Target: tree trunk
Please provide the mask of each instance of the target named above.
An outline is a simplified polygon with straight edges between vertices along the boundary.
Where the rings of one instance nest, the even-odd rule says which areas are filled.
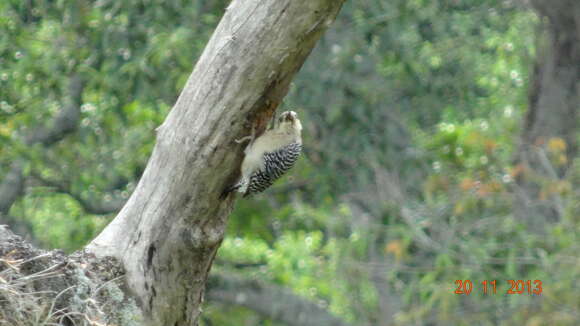
[[[157,141],[152,156],[134,193],[118,215],[102,233],[88,245],[88,251],[100,257],[111,256],[120,260],[125,268],[127,283],[150,325],[197,325],[206,280],[217,250],[223,238],[228,216],[232,208],[232,200],[220,201],[219,196],[224,187],[233,181],[241,160],[242,147],[232,141],[248,134],[254,124],[259,132],[263,130],[288,89],[290,82],[324,31],[334,19],[344,0],[275,0],[247,1],[238,0],[232,2],[206,47],[177,102],[165,121],[157,130]]]
[[[47,251],[36,249],[6,228],[0,225],[0,325],[63,325],[141,325],[142,318],[140,310],[130,296],[124,295],[123,268],[117,260],[110,257],[99,259],[85,251],[80,251],[68,256],[57,250]],[[301,298],[278,286],[242,278],[232,273],[212,273],[208,282],[208,296],[211,301],[224,304],[245,306],[264,317],[290,325],[313,326],[340,326],[349,324],[330,314],[314,302]]]
[[[556,0],[552,1],[534,0],[531,4],[542,18],[545,26],[545,34],[538,52],[530,85],[529,106],[525,119],[517,159],[521,172],[518,177],[515,210],[516,216],[525,221],[533,230],[541,231],[545,222],[557,220],[562,216],[564,208],[556,186],[550,187],[565,178],[570,170],[572,161],[578,153],[578,145],[576,140],[580,103],[580,2],[573,0]]]

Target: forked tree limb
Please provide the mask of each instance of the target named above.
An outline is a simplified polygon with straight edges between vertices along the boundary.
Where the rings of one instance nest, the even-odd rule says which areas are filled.
[[[111,256],[119,259],[125,267],[128,286],[140,305],[150,325],[197,325],[206,281],[217,250],[224,236],[228,216],[232,208],[232,200],[219,201],[220,192],[232,180],[239,167],[242,149],[232,140],[245,136],[254,124],[258,126],[258,133],[264,128],[287,91],[291,81],[322,34],[333,21],[343,4],[343,0],[235,0],[230,5],[196,65],[182,93],[164,123],[158,128],[157,141],[150,160],[136,189],[119,214],[110,224],[86,249],[99,256]]]
[[[27,325],[36,320],[45,320],[46,324],[54,323],[59,324],[88,325],[87,321],[92,320],[91,325],[121,325],[134,324],[141,321],[141,316],[130,296],[120,296],[118,292],[123,290],[123,270],[118,261],[109,258],[99,259],[82,251],[67,255],[58,250],[47,251],[36,248],[28,243],[4,226],[0,224],[0,324]],[[212,273],[208,285],[208,299],[214,303],[244,306],[266,318],[289,325],[314,326],[338,326],[347,324],[316,303],[296,295],[290,291],[279,286],[239,276],[231,272]]]

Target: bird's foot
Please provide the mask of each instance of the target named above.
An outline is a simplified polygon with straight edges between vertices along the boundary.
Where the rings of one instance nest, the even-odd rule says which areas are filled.
[[[248,140],[250,140],[250,144],[255,138],[255,125],[253,125],[252,128],[251,135],[243,137],[239,139],[235,139],[234,141],[239,144],[244,142]]]

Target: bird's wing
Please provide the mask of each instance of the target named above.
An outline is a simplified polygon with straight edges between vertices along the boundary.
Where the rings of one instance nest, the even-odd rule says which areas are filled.
[[[264,163],[262,168],[257,171],[252,175],[248,189],[247,195],[254,193],[262,192],[273,184],[273,182],[279,178],[293,166],[297,160],[302,150],[302,145],[299,143],[291,143],[276,151],[263,153]]]

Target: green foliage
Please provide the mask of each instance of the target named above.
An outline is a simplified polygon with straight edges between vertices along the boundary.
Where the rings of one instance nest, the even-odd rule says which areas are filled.
[[[77,202],[65,195],[47,193],[39,190],[34,196],[26,196],[13,210],[13,214],[32,225],[32,231],[35,236],[34,240],[49,248],[59,248],[71,252],[85,245],[88,239],[91,239],[112,219],[96,216],[87,215],[82,209]]]
[[[559,196],[566,214],[564,220],[546,226],[546,236],[533,235],[513,214],[512,202],[521,168],[512,163],[527,101],[527,92],[537,19],[532,13],[501,0],[452,1],[365,0],[347,2],[334,26],[324,37],[295,80],[283,107],[297,109],[304,125],[305,154],[293,171],[265,193],[248,200],[238,200],[214,268],[281,285],[356,325],[408,324],[459,325],[573,325],[580,309],[578,256],[580,227],[579,171],[561,180],[546,180],[543,194]],[[47,247],[76,250],[95,235],[113,216],[94,216],[79,199],[97,203],[129,198],[153,148],[155,129],[165,118],[229,1],[150,0],[108,1],[32,1],[7,0],[0,2],[0,167],[2,179],[14,161],[22,161],[30,181],[25,195],[12,208],[11,215],[28,222],[35,240]],[[76,73],[85,80],[80,126],[76,132],[49,148],[28,146],[22,141],[31,130],[47,123],[62,107],[68,95],[67,84]],[[246,309],[211,303],[205,311],[206,325],[277,325]],[[543,280],[543,296],[505,295],[508,280]],[[578,159],[564,156],[566,141],[550,139],[547,156],[554,166]],[[474,288],[470,295],[454,294],[456,280],[472,280]],[[483,296],[481,281],[498,280],[498,294]],[[62,185],[60,190],[42,180]]]
[[[121,3],[103,1],[98,4],[90,1],[76,1],[73,5],[60,1],[37,1],[24,3],[10,0],[0,3],[0,27],[3,31],[0,42],[0,173],[5,173],[12,162],[25,157],[27,175],[61,185],[69,195],[88,201],[103,202],[126,199],[136,184],[153,147],[154,129],[162,122],[192,68],[195,59],[203,48],[226,3],[217,1],[200,1],[192,5],[190,1],[125,1]],[[51,232],[40,232],[39,241],[45,245],[69,249],[78,248],[95,234],[104,223],[97,223],[70,198],[46,195],[55,189],[41,187],[13,206],[13,216],[23,214],[32,221],[34,234],[43,225],[52,225]],[[74,74],[84,79],[80,124],[76,133],[48,148],[24,146],[24,139],[39,126],[50,126],[50,121],[64,105],[68,96],[68,85]],[[65,216],[84,221],[80,223],[58,223]]]

